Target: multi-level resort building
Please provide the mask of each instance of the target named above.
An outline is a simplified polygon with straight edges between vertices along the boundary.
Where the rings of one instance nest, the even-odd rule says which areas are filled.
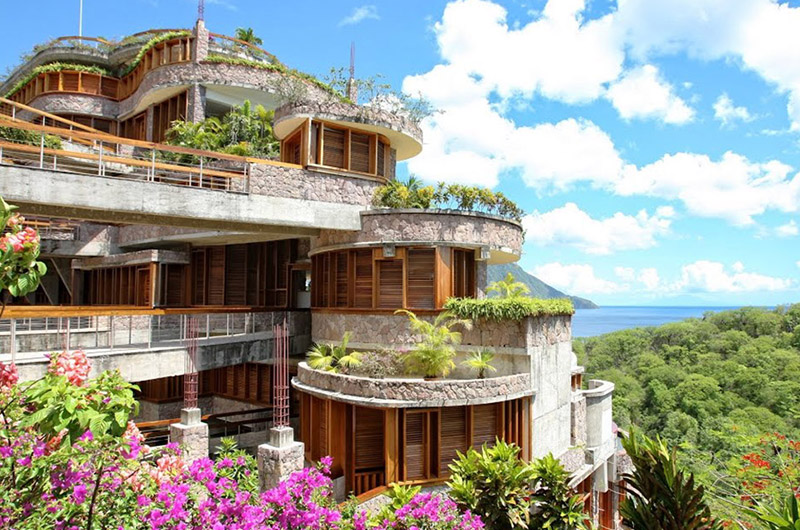
[[[488,266],[519,260],[524,233],[518,221],[475,211],[392,209],[373,206],[374,190],[395,178],[395,164],[419,154],[424,144],[419,126],[402,115],[355,103],[250,44],[209,32],[201,20],[192,31],[150,31],[113,44],[97,39],[63,38],[42,46],[6,79],[0,94],[0,194],[38,227],[48,271],[37,292],[8,304],[0,322],[3,360],[13,359],[24,378],[35,378],[46,369],[45,351],[85,348],[98,370],[116,369],[140,387],[140,427],[155,439],[180,416],[186,374],[196,374],[198,401],[213,449],[221,436],[233,434],[244,448],[264,443],[273,408],[275,325],[287,321],[292,421],[307,463],[330,454],[341,495],[374,496],[390,483],[439,484],[445,482],[455,453],[503,439],[520,445],[525,460],[551,453],[561,459],[601,528],[617,528],[619,461],[611,413],[612,384],[595,380],[584,384],[571,347],[570,314],[547,314],[506,321],[477,319],[464,334],[457,355],[486,348],[494,352],[496,370],[483,380],[457,362],[450,376],[436,380],[393,374],[349,374],[311,369],[303,360],[312,342],[340,344],[349,331],[349,348],[364,352],[412,347],[414,337],[402,308],[430,321],[451,297],[484,298]],[[274,111],[273,133],[281,141],[278,161],[165,145],[166,131],[176,119],[195,123],[247,102]]]

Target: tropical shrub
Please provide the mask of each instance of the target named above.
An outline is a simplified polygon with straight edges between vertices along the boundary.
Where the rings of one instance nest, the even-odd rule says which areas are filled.
[[[497,370],[491,363],[494,358],[494,354],[491,350],[485,349],[480,349],[482,350],[470,352],[466,360],[462,362],[462,364],[476,371],[479,379],[484,379],[486,371],[496,372]]]
[[[402,357],[405,352],[393,350],[386,349],[380,350],[361,352],[358,365],[347,367],[346,374],[380,379],[385,377],[400,376],[405,373],[405,368]]]
[[[348,345],[351,335],[349,331],[343,335],[341,343],[337,345],[329,343],[315,343],[307,353],[307,362],[310,368],[318,370],[323,370],[336,373],[337,372],[354,368],[361,364],[361,353],[356,351],[348,352]]]
[[[192,32],[188,30],[179,30],[162,33],[159,33],[154,36],[144,44],[141,47],[131,63],[121,70],[119,76],[123,77],[133,71],[139,64],[149,50],[161,43],[169,40],[191,36]]]
[[[587,528],[589,520],[584,511],[584,503],[580,495],[576,495],[568,486],[570,475],[551,453],[544,457],[531,462],[535,485],[532,497],[536,507],[532,514],[530,528],[560,530],[576,530],[580,528]]]
[[[37,132],[11,127],[0,126],[0,138],[16,143],[41,146],[41,134]],[[60,137],[53,135],[46,134],[44,137],[44,147],[50,149],[62,149],[62,142]]]
[[[41,277],[46,274],[47,268],[45,264],[37,260],[40,250],[40,243],[38,234],[32,227],[23,228],[24,218],[15,213],[16,206],[10,205],[0,198],[0,226],[3,232],[0,238],[0,288],[3,292],[2,307],[4,311],[7,301],[6,292],[15,297],[21,297],[38,289]]]
[[[440,183],[436,186],[423,186],[421,181],[412,175],[407,182],[394,180],[376,189],[373,199],[373,204],[378,207],[419,209],[440,208],[480,212],[499,216],[521,221],[523,212],[516,204],[500,192],[494,192],[485,188],[452,184]]]
[[[760,504],[752,511],[757,520],[770,530],[800,530],[800,510],[798,507],[798,497],[794,494],[790,494],[783,502],[776,505],[768,504]]]
[[[461,326],[467,329],[471,329],[472,324],[469,320],[458,318],[449,312],[445,311],[437,315],[433,322],[418,318],[415,314],[407,310],[401,309],[394,313],[408,315],[410,326],[414,334],[419,335],[422,339],[413,345],[412,349],[403,356],[409,373],[421,374],[428,378],[445,377],[455,368],[454,358],[455,354],[455,346],[461,343],[461,333],[452,329],[457,326]]]
[[[450,495],[460,507],[479,515],[488,528],[495,530],[518,530],[527,529],[531,519],[531,510],[533,506],[532,487],[535,477],[534,469],[517,457],[521,448],[498,439],[494,446],[484,445],[480,452],[470,447],[465,454],[459,453],[457,459],[450,465],[451,477],[449,483]]]
[[[450,298],[445,302],[444,307],[447,311],[458,317],[473,320],[485,319],[495,321],[513,320],[517,321],[529,317],[571,315],[575,312],[572,303],[569,299],[537,299],[525,297],[516,297],[514,298],[486,298],[482,299],[468,298]]]
[[[704,498],[705,488],[700,485],[696,485],[694,475],[686,473],[678,464],[677,449],[670,450],[660,438],[653,439],[632,430],[630,435],[623,440],[623,445],[633,464],[634,471],[623,476],[627,495],[620,507],[623,522],[633,530],[712,530],[721,529],[722,525],[712,516],[711,511]]]
[[[523,296],[529,293],[530,291],[529,287],[524,283],[516,281],[512,273],[509,271],[504,279],[493,282],[489,284],[486,290],[487,294],[496,294],[498,298],[515,298]]]

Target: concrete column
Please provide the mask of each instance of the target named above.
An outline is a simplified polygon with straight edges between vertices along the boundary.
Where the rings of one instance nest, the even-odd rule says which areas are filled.
[[[258,447],[258,467],[260,488],[262,492],[273,488],[292,474],[303,469],[304,465],[304,443],[294,441],[293,429],[289,427],[272,427],[270,431],[270,443],[263,444]]]
[[[209,439],[208,424],[201,422],[201,412],[199,408],[181,409],[181,422],[179,423],[170,425],[170,441],[181,445],[184,460],[193,461],[200,458],[208,457],[209,451]]]
[[[603,456],[609,456],[613,451],[612,408],[612,399],[614,387],[612,383],[600,380],[589,380],[588,389],[583,392],[586,399],[586,443],[589,448],[604,448],[608,454]]]
[[[481,255],[485,249],[479,249],[476,253],[476,260],[475,264],[476,268],[476,298],[482,299],[486,297],[486,293],[485,291],[487,283],[487,274],[488,276],[487,261],[488,257],[485,258]]]
[[[198,19],[194,34],[194,39],[192,47],[192,59],[194,63],[198,63],[206,59],[208,55],[209,45],[209,32],[205,26],[204,21]]]
[[[152,142],[154,137],[154,114],[153,107],[151,104],[146,110],[146,137],[146,141]]]

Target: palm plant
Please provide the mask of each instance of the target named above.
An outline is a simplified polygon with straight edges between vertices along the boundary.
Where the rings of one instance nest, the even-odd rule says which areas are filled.
[[[712,517],[710,508],[704,500],[704,487],[695,485],[694,474],[687,475],[678,467],[676,449],[670,451],[659,437],[654,440],[632,430],[629,437],[623,440],[623,445],[634,466],[634,472],[624,475],[627,497],[620,507],[624,523],[633,530],[721,530],[721,524]]]
[[[483,379],[487,370],[491,372],[495,372],[498,370],[490,363],[494,358],[494,354],[491,350],[485,349],[471,352],[467,359],[461,363],[464,365],[478,371],[478,379]]]
[[[235,38],[242,41],[258,46],[262,45],[263,43],[262,39],[255,35],[253,28],[249,27],[248,28],[238,27],[235,31]]]
[[[343,335],[341,343],[337,345],[329,343],[315,343],[307,353],[307,361],[310,368],[338,373],[342,368],[346,370],[358,366],[361,362],[361,353],[356,351],[349,352],[347,347],[352,333],[348,331]]]
[[[413,313],[407,310],[396,310],[395,314],[404,314],[408,316],[410,326],[413,332],[421,337],[421,341],[416,344],[404,357],[407,369],[413,373],[422,373],[426,378],[446,377],[455,367],[453,360],[455,353],[455,346],[461,343],[461,333],[452,329],[457,326],[462,326],[467,329],[471,329],[472,321],[465,319],[461,319],[446,311],[441,313],[431,322],[419,318]]]
[[[510,271],[503,280],[499,280],[491,283],[486,289],[487,293],[497,293],[499,298],[514,298],[526,295],[531,291],[528,286],[521,282],[516,281],[512,273]]]

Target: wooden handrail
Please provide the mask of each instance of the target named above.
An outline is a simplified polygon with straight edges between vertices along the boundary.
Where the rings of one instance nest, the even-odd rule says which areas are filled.
[[[108,45],[112,45],[112,43],[100,37],[75,36],[65,36],[59,37],[50,42],[58,42],[72,40],[85,40],[90,41],[97,42]]]
[[[22,110],[34,113],[38,115],[73,127],[87,132],[103,134],[102,132],[90,127],[64,118],[23,104],[0,96],[0,103],[3,103],[15,106]],[[12,118],[11,121],[23,121],[21,120],[17,120]],[[0,118],[4,117],[2,114]]]
[[[130,306],[7,306],[0,320],[35,318],[56,318],[102,316],[160,316],[186,314],[221,314],[262,313],[288,310],[281,308],[255,307],[238,306],[234,307],[214,306],[178,308],[157,308]]]
[[[209,32],[209,36],[215,38],[232,41],[238,44],[243,45],[262,53],[275,60],[276,61],[280,62],[275,55],[253,44],[243,40],[228,36],[220,34]]]
[[[128,145],[134,147],[196,156],[245,163],[250,163],[291,168],[302,168],[302,165],[252,157],[246,157],[213,151],[207,151],[178,146],[125,138],[98,131],[96,132],[71,131],[55,127],[44,126],[27,122],[7,120],[5,115],[0,115],[0,124],[7,126],[36,131],[63,137],[106,142],[110,144]]]

